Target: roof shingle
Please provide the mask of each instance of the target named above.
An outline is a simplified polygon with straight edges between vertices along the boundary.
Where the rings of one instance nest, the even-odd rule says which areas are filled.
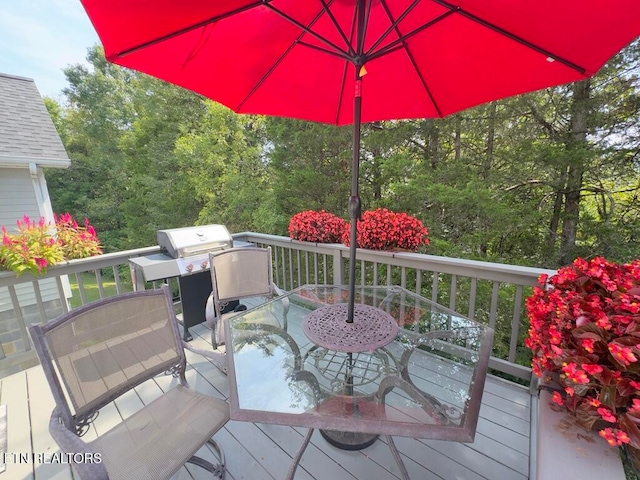
[[[27,159],[53,159],[68,160],[68,156],[36,86],[32,79],[0,73],[0,156],[23,157]]]

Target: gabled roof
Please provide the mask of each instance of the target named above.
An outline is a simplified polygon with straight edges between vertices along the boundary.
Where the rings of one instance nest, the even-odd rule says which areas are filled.
[[[70,164],[69,158],[37,88],[32,79],[0,73],[0,165],[21,166],[30,163],[34,163],[41,166],[65,167]]]

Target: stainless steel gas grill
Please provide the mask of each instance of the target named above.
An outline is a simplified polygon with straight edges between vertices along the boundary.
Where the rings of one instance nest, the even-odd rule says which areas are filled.
[[[246,245],[246,242],[234,242],[226,227],[222,225],[206,225],[191,227],[161,230],[157,231],[157,241],[164,253],[150,255],[131,259],[134,277],[134,284],[136,289],[144,289],[144,283],[139,275],[141,273],[145,281],[152,281],[163,280],[177,277],[180,290],[184,329],[184,340],[191,340],[189,328],[203,322],[205,318],[205,306],[212,289],[209,267],[209,253],[224,249]]]

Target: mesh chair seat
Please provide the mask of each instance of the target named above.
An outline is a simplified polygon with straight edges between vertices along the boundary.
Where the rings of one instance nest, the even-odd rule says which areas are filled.
[[[89,444],[95,451],[103,453],[103,461],[112,480],[157,480],[171,477],[177,470],[193,456],[196,452],[229,418],[229,409],[227,403],[219,399],[198,393],[179,385],[157,399]]]

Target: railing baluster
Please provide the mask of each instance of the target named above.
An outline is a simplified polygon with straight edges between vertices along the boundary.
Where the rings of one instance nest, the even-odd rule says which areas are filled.
[[[83,283],[82,273],[76,273],[75,275],[78,287],[79,295],[80,293],[81,304],[83,305],[87,303],[87,299],[86,294],[84,287],[84,281]]]
[[[293,262],[292,249],[289,249],[288,252],[289,268],[290,288],[291,290],[295,287],[294,283],[293,266]]]
[[[374,262],[373,267],[373,286],[378,286],[378,262]]]
[[[93,272],[95,272],[95,276],[98,287],[99,294],[99,298],[105,298],[105,294],[103,282],[102,278],[102,274],[100,269],[97,269]]]
[[[31,345],[29,337],[26,328],[25,320],[20,306],[18,297],[15,289],[13,285],[10,285],[8,288],[12,304],[13,310],[17,320],[20,333],[22,339],[25,347],[25,351],[31,350]],[[5,356],[4,350],[1,351],[2,357],[3,359]]]
[[[309,268],[309,252],[305,251],[305,283],[308,284],[310,283]]]
[[[438,303],[439,278],[439,272],[433,271],[432,274],[433,275],[432,280],[432,292],[431,299],[434,303]]]
[[[467,316],[471,319],[475,319],[475,307],[477,291],[477,280],[475,277],[471,279],[470,291],[468,311]]]
[[[62,277],[56,277],[56,284],[60,301],[62,310],[65,313],[69,311],[69,306],[66,297],[63,284],[62,281]]]
[[[316,253],[314,251],[314,284],[318,285],[318,253]]]
[[[301,264],[301,254],[300,250],[297,250],[297,256],[296,254],[297,262],[297,273],[298,285],[296,286],[301,286],[302,284],[302,274],[301,269],[302,271]]]
[[[40,286],[37,280],[31,282],[34,289],[35,296],[38,309],[41,318],[48,320],[41,293]]]
[[[366,284],[366,263],[363,259],[363,261],[361,261],[361,279],[360,284],[361,286],[365,286]]]
[[[116,286],[116,290],[117,294],[119,294],[123,293],[123,291],[119,273],[119,270],[117,266],[113,266],[112,268],[114,276],[114,278]]]
[[[327,254],[323,254],[323,275],[324,279],[323,280],[323,284],[326,285],[330,284],[329,282],[328,273],[328,269]]]
[[[387,268],[386,283],[387,286],[391,286],[392,284],[392,268],[391,264],[387,264]]]
[[[285,286],[285,290],[289,290],[291,286],[287,286],[287,276],[285,248],[281,246],[281,264],[283,283]]]
[[[406,269],[403,265],[403,267],[401,267],[401,287],[406,289]]]
[[[341,285],[345,284],[345,266],[340,250],[335,250],[332,254],[333,281],[332,282],[333,285]]]
[[[494,329],[495,329],[497,317],[497,309],[499,294],[499,282],[495,281],[493,283],[491,301],[489,322],[489,326]]]
[[[281,279],[279,273],[279,258],[278,251],[279,247],[272,247],[273,254],[274,258],[272,264],[272,268],[275,268],[275,273],[274,277],[275,279],[275,283],[284,289],[286,287],[282,284]]]
[[[515,363],[516,352],[520,325],[519,326],[520,314],[522,309],[523,287],[519,285],[516,288],[516,292],[514,302],[514,307],[511,325],[511,336],[510,341],[508,361]]]
[[[458,311],[456,310],[457,300],[457,275],[453,274],[451,276],[450,295],[449,308],[454,311]]]
[[[415,304],[414,315],[414,323],[413,327],[416,332],[419,332],[419,328],[420,314],[419,310],[420,300],[416,298]],[[420,269],[416,269],[416,284],[415,293],[421,297],[422,279],[422,272]]]

